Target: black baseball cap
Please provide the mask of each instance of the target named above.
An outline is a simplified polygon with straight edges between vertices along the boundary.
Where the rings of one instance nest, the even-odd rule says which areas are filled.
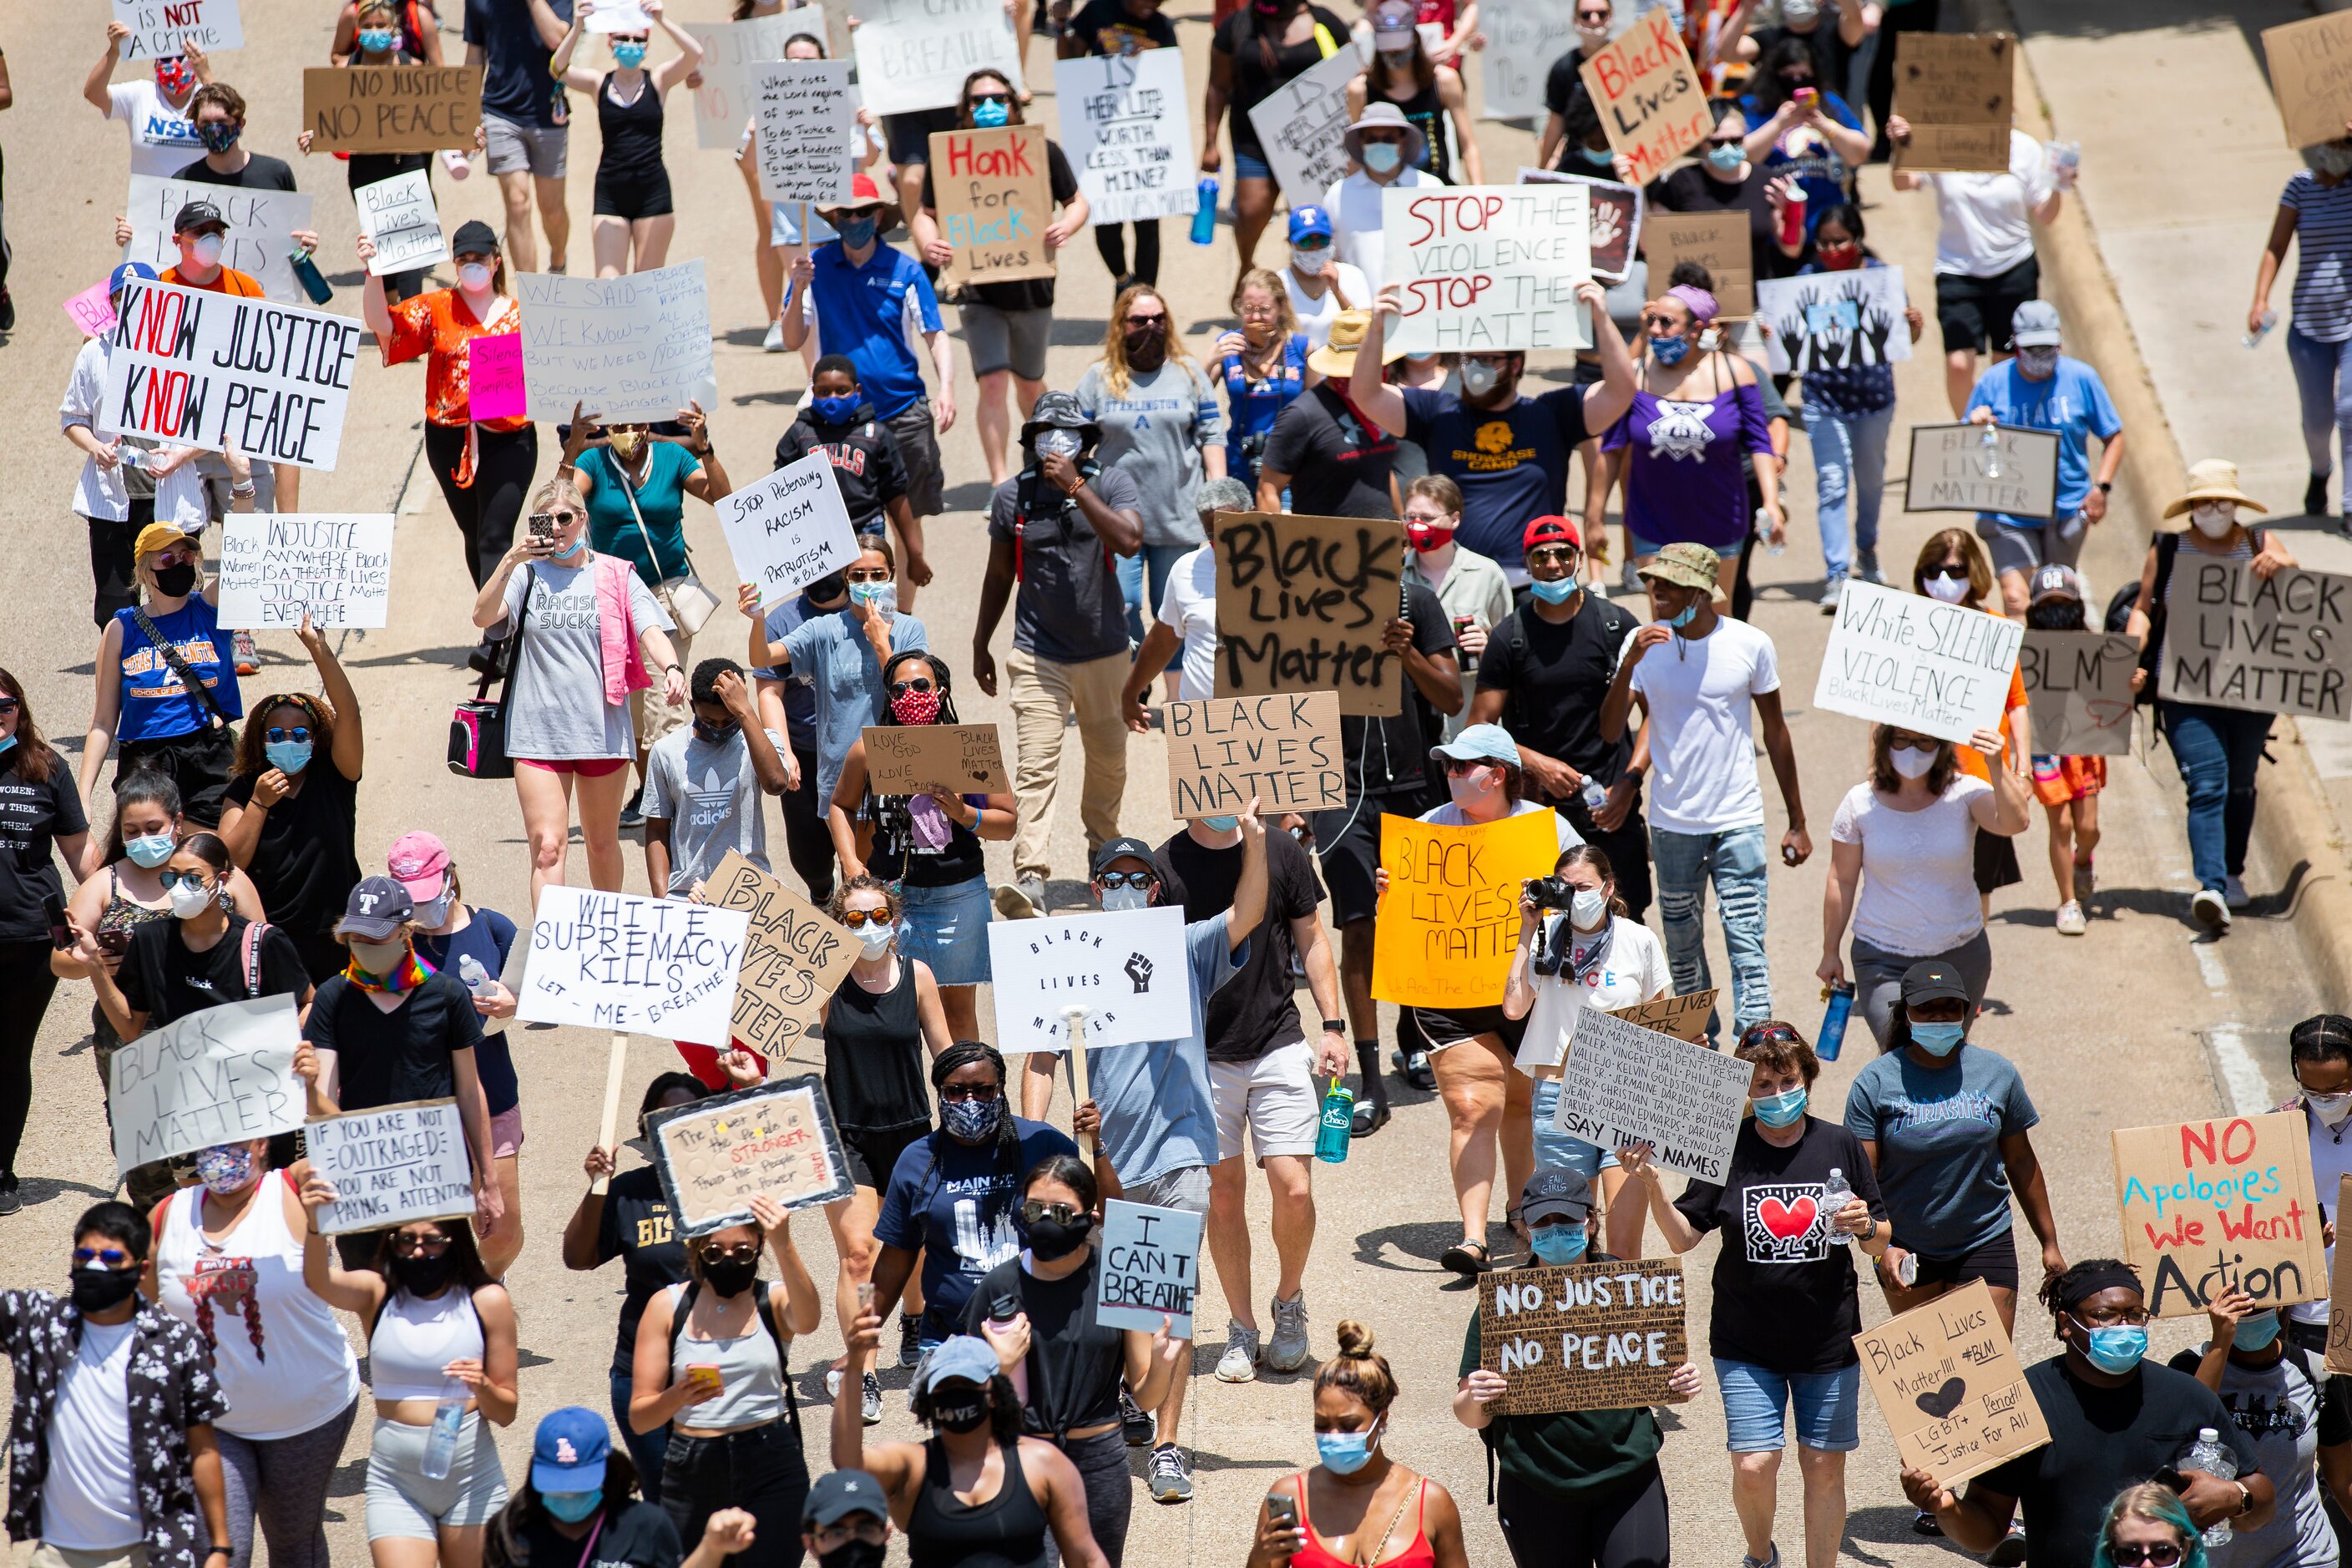
[[[184,233],[215,227],[225,231],[229,226],[219,207],[210,200],[197,199],[184,203],[174,217],[173,233]]]
[[[471,255],[499,255],[501,251],[496,233],[488,223],[476,219],[461,224],[450,237],[450,252],[452,256]]]
[[[888,1515],[886,1497],[877,1478],[860,1468],[833,1470],[814,1481],[807,1490],[802,1519],[803,1528],[818,1530],[856,1513],[870,1513],[887,1521]]]
[[[1950,1000],[1969,1003],[1969,993],[1955,967],[1942,961],[1929,960],[1914,964],[1904,973],[1901,990],[1902,999],[1906,1006],[1926,1002]]]
[[[1107,842],[1094,854],[1090,865],[1090,875],[1100,876],[1116,859],[1133,857],[1156,870],[1152,847],[1143,840],[1130,837],[1121,837]]]
[[[1591,1186],[1586,1178],[1570,1168],[1544,1166],[1534,1173],[1522,1189],[1519,1205],[1520,1221],[1531,1226],[1538,1219],[1556,1215],[1576,1223],[1582,1223],[1591,1212]]]

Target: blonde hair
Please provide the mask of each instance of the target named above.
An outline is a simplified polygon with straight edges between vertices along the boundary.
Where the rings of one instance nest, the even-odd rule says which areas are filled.
[[[524,516],[550,510],[557,500],[563,500],[585,515],[586,506],[576,487],[568,479],[553,478],[544,482],[533,492],[530,502],[524,510]]]
[[[1181,365],[1198,386],[1199,377],[1183,347],[1180,329],[1171,306],[1154,286],[1146,284],[1133,284],[1117,296],[1105,335],[1103,359],[1105,380],[1113,396],[1123,398],[1129,393],[1130,371],[1125,346],[1125,321],[1134,303],[1147,296],[1159,301],[1167,314],[1167,353],[1169,362]]]
[[[1276,331],[1283,342],[1301,330],[1286,288],[1279,276],[1271,268],[1253,267],[1243,272],[1235,283],[1229,302],[1238,318],[1244,292],[1255,288],[1266,291],[1274,301]]]

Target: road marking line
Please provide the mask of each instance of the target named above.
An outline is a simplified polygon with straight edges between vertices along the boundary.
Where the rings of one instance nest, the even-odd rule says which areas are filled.
[[[2237,1023],[2222,1023],[2206,1031],[2206,1037],[2223,1094],[2235,1114],[2248,1116],[2267,1112],[2273,1106],[2263,1073],[2247,1046],[2244,1028]]]
[[[2191,939],[2190,944],[2201,974],[2210,992],[2219,994],[2225,993],[2229,986],[2229,977],[2215,944],[2197,939]]]

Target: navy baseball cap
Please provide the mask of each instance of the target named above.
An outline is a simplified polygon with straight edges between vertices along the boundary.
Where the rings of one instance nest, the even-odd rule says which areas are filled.
[[[887,1521],[887,1499],[877,1478],[860,1468],[833,1470],[814,1482],[806,1494],[802,1519],[803,1529],[820,1529],[833,1524],[853,1514],[867,1513]]]
[[[573,1405],[556,1409],[541,1419],[535,1431],[530,1482],[541,1494],[592,1491],[603,1485],[611,1445],[609,1429],[604,1415],[582,1406]]]
[[[414,915],[414,900],[405,887],[391,877],[370,877],[360,881],[348,897],[346,914],[334,927],[334,934],[358,937],[367,941],[381,942],[392,937]]]

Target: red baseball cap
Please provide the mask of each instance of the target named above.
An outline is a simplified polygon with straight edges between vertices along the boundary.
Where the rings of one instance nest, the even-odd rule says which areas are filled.
[[[1580,535],[1574,524],[1560,515],[1548,515],[1535,518],[1527,524],[1523,533],[1522,546],[1523,552],[1545,543],[1566,543],[1581,551]]]

